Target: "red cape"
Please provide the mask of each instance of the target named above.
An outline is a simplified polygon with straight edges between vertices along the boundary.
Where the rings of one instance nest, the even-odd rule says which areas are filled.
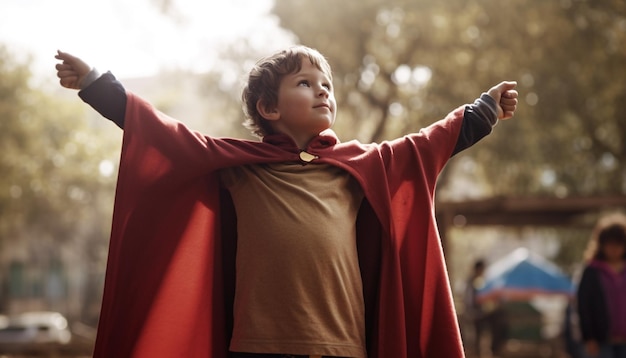
[[[232,302],[234,282],[235,218],[229,195],[219,187],[216,170],[224,167],[251,163],[297,161],[299,150],[287,137],[269,137],[263,142],[211,138],[190,130],[180,123],[164,115],[139,98],[129,93],[103,301],[94,357],[203,357],[226,358],[232,325]],[[366,197],[357,222],[359,255],[365,292],[368,351],[369,358],[436,357],[452,358],[464,356],[446,269],[434,213],[434,190],[438,175],[453,152],[463,120],[463,107],[418,133],[380,144],[338,143],[331,130],[315,139],[307,151],[320,157],[317,161],[333,164],[345,169],[360,182]]]

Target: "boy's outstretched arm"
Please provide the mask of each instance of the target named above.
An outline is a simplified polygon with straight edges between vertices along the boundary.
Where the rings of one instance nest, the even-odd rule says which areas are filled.
[[[57,75],[60,79],[60,83],[63,87],[71,89],[81,89],[82,82],[92,69],[89,65],[79,58],[67,53],[58,50],[55,58],[63,62],[56,65]]]
[[[518,93],[515,89],[517,82],[513,81],[503,81],[489,89],[488,94],[497,102],[497,119],[506,120],[512,118],[516,109]]]

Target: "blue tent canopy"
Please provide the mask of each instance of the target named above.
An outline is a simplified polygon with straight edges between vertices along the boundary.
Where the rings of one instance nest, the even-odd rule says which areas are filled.
[[[498,296],[506,296],[516,298],[527,298],[536,294],[572,294],[574,289],[573,281],[568,277],[555,265],[539,255],[532,252],[525,248],[520,248],[490,265],[486,270],[484,286],[478,291],[479,297]]]

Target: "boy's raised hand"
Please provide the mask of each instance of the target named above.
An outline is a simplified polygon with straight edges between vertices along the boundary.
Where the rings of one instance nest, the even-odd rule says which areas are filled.
[[[512,118],[516,109],[518,93],[514,88],[517,86],[517,82],[513,81],[504,81],[489,89],[488,93],[496,102],[498,104],[497,109],[497,115],[498,119],[504,120]]]
[[[57,75],[60,80],[60,84],[64,87],[71,89],[80,89],[80,85],[85,76],[90,72],[91,68],[90,66],[79,58],[67,53],[58,50],[55,58],[63,62],[56,65]]]

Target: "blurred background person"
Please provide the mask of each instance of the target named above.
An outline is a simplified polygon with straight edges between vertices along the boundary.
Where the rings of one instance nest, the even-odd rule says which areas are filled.
[[[585,266],[577,292],[577,304],[585,357],[616,358],[626,358],[626,217],[622,214],[614,214],[600,219],[593,232],[585,256]]]
[[[479,259],[474,262],[472,271],[466,282],[466,286],[464,296],[464,314],[466,325],[466,334],[467,348],[469,348],[469,353],[474,354],[479,357],[481,356],[481,341],[482,333],[486,327],[485,314],[482,303],[478,299],[478,291],[484,286],[485,280],[484,278],[485,264],[484,260]]]

